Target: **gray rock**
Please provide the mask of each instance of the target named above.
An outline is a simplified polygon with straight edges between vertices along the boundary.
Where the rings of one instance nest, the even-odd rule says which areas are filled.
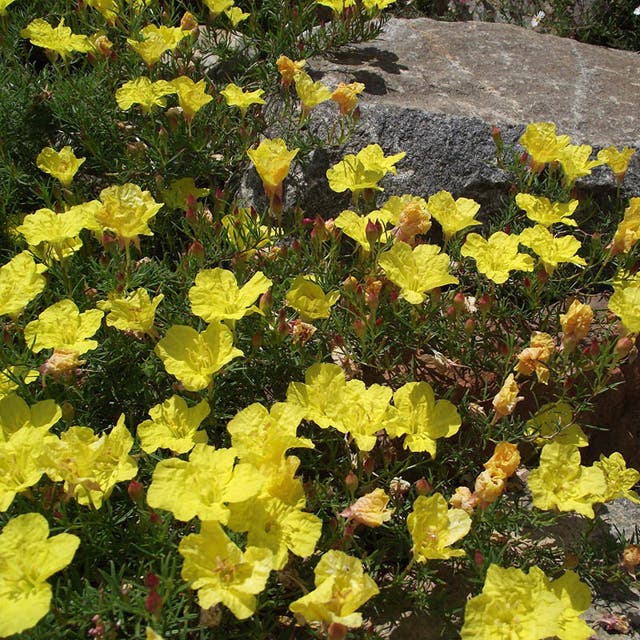
[[[506,143],[516,143],[528,122],[555,121],[558,133],[571,135],[574,143],[591,144],[595,150],[611,145],[640,148],[640,54],[592,46],[510,25],[475,22],[448,23],[423,18],[411,20],[390,19],[378,39],[349,47],[330,58],[309,60],[310,75],[333,87],[339,82],[361,81],[367,87],[361,97],[361,119],[355,134],[344,147],[322,149],[311,154],[302,170],[286,182],[285,204],[299,203],[308,214],[333,215],[349,204],[349,196],[331,193],[325,178],[326,169],[348,153],[354,153],[370,143],[379,143],[387,154],[405,151],[408,156],[398,164],[398,176],[388,176],[382,183],[387,195],[409,193],[426,197],[444,188],[458,196],[472,197],[491,210],[510,186],[507,177],[495,164],[495,148],[490,134],[492,124],[500,127]],[[577,184],[591,194],[609,195],[615,191],[615,180],[607,168],[599,167]],[[320,137],[337,118],[335,103],[324,103],[314,110],[309,129]],[[634,155],[622,189],[625,196],[640,195],[640,154]],[[244,184],[244,199],[262,206],[260,182],[254,174]]]

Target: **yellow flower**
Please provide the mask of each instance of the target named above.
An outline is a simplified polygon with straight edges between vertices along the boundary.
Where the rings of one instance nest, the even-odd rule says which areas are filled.
[[[284,87],[288,88],[293,81],[296,74],[302,70],[306,63],[305,60],[294,61],[284,55],[282,55],[277,59],[276,64],[281,77],[281,82]]]
[[[126,111],[136,104],[139,104],[144,112],[149,114],[154,106],[166,107],[166,96],[177,92],[172,83],[164,80],[158,80],[153,82],[145,76],[141,76],[125,83],[116,91],[116,100],[119,108]]]
[[[186,401],[181,397],[174,395],[163,403],[151,407],[148,412],[151,418],[140,423],[137,428],[137,435],[141,442],[141,448],[148,453],[152,453],[159,448],[166,448],[177,454],[185,453],[191,450],[195,444],[207,443],[207,434],[205,430],[197,430],[201,423],[210,413],[209,404],[204,400],[193,407],[188,407]]]
[[[154,350],[163,363],[168,373],[176,376],[187,391],[198,391],[205,388],[211,383],[213,374],[217,372],[234,358],[244,355],[242,351],[233,347],[233,334],[230,329],[219,322],[213,322],[201,334],[191,327],[180,325],[171,326],[164,338],[159,341]]]
[[[603,502],[607,491],[607,484],[605,475],[601,468],[580,466],[581,457],[578,446],[554,442],[543,447],[538,468],[531,471],[528,478],[528,484],[533,496],[533,505],[542,510],[556,509],[560,511],[574,511],[590,518],[594,518],[593,504]]]
[[[70,564],[80,543],[80,539],[75,535],[64,533],[49,537],[49,526],[44,516],[37,513],[27,513],[11,519],[4,527],[0,536],[0,620],[0,637],[8,637],[26,630],[34,626],[48,613],[53,592],[46,580]]]
[[[245,463],[236,463],[237,452],[233,449],[217,449],[205,444],[196,444],[191,451],[188,461],[177,458],[164,459],[157,463],[147,495],[148,504],[153,508],[171,511],[176,519],[187,522],[197,516],[201,520],[209,520],[227,524],[229,517],[228,503],[241,502],[256,496],[264,481],[262,475],[253,465]]]
[[[294,456],[286,456],[277,465],[268,463],[260,465],[259,473],[264,480],[262,490],[253,498],[237,503],[230,504],[230,516],[228,525],[232,530],[240,532],[247,531],[247,545],[267,548],[273,552],[273,568],[280,571],[287,563],[290,551],[296,556],[307,557],[313,554],[322,531],[322,521],[315,515],[302,511],[305,506],[305,493],[301,480],[294,476],[301,461]]]
[[[594,315],[593,310],[590,305],[581,303],[576,299],[571,304],[566,314],[560,314],[560,322],[563,333],[563,341],[566,345],[567,341],[577,342],[586,337],[590,330]]]
[[[363,0],[364,7],[368,10],[376,9],[380,11],[387,7],[396,2],[396,0]]]
[[[618,226],[611,244],[611,254],[628,253],[640,239],[640,197],[630,198],[629,205],[625,210],[623,219]]]
[[[571,200],[567,203],[557,202],[552,202],[548,198],[524,193],[518,193],[515,198],[518,207],[526,212],[527,217],[531,220],[546,227],[550,227],[554,224],[561,223],[571,226],[577,226],[575,220],[571,217],[578,206],[579,200]]]
[[[320,81],[314,82],[308,74],[301,70],[293,76],[297,95],[301,102],[303,114],[307,114],[312,108],[325,101],[331,99],[331,90]]]
[[[46,473],[54,481],[64,481],[65,492],[76,499],[78,503],[99,509],[104,501],[109,497],[118,482],[132,479],[137,474],[137,463],[129,454],[133,444],[133,438],[125,426],[124,413],[111,431],[98,436],[90,428],[77,426],[71,427],[49,446],[46,456],[48,460]]]
[[[362,615],[356,610],[380,591],[371,577],[365,574],[361,560],[337,550],[330,550],[323,555],[315,569],[315,589],[290,604],[289,609],[294,613],[300,615],[308,622],[318,621],[328,625],[332,623],[338,624],[351,628],[362,626]]]
[[[6,14],[6,10],[8,6],[14,2],[14,0],[0,0],[0,16],[4,16]]]
[[[450,401],[442,399],[436,401],[433,389],[427,382],[408,382],[394,392],[393,398],[396,411],[392,413],[392,419],[385,426],[387,433],[392,437],[406,436],[403,443],[404,448],[416,452],[426,451],[435,459],[436,453],[436,439],[450,437],[457,433],[461,425],[461,418],[454,405]]]
[[[234,28],[241,22],[247,19],[250,15],[250,13],[244,12],[238,7],[234,6],[225,10],[224,12]]]
[[[571,406],[564,402],[546,403],[539,408],[533,417],[527,421],[526,436],[536,436],[535,443],[540,446],[550,442],[558,442],[562,444],[583,447],[588,445],[588,439],[581,427],[575,422]]]
[[[0,398],[0,442],[8,441],[11,435],[22,429],[32,429],[40,432],[47,431],[58,422],[62,415],[60,407],[52,400],[46,400],[38,402],[30,406],[15,393],[10,393]]]
[[[500,390],[496,395],[492,401],[495,412],[495,419],[499,419],[511,414],[514,410],[517,403],[525,398],[518,395],[519,391],[519,387],[513,375],[509,374]]]
[[[347,8],[354,6],[356,4],[355,0],[316,0],[316,3],[330,8],[337,14],[341,13]]]
[[[375,241],[385,243],[388,239],[390,234],[386,229],[386,225],[391,218],[390,212],[383,210],[375,210],[364,216],[360,216],[356,212],[349,210],[343,210],[334,221],[334,226],[342,230],[343,233],[354,240],[362,250],[366,253],[370,252],[373,244],[367,236],[367,226],[373,223],[379,222],[381,226],[381,232],[379,236]]]
[[[396,509],[386,509],[390,498],[382,488],[377,488],[372,491],[362,496],[354,503],[342,511],[339,515],[358,524],[362,524],[368,527],[375,528],[390,520],[395,510]]]
[[[296,310],[303,321],[311,321],[316,319],[327,318],[330,316],[331,308],[340,297],[340,291],[331,291],[325,294],[321,287],[311,280],[302,275],[297,276],[286,295],[286,301],[288,305]]]
[[[291,448],[314,448],[314,444],[310,439],[297,436],[297,429],[304,415],[302,407],[288,403],[280,402],[273,405],[270,411],[258,403],[254,403],[238,412],[227,426],[227,430],[231,436],[232,445],[241,460],[260,468],[263,464],[279,465],[285,455],[287,450]]]
[[[225,99],[227,105],[239,107],[243,118],[244,117],[249,106],[253,104],[266,104],[265,100],[261,97],[264,93],[264,89],[258,89],[254,91],[249,91],[245,92],[238,86],[230,82],[220,93]]]
[[[624,457],[619,452],[615,452],[608,456],[600,455],[599,461],[594,462],[593,466],[600,469],[604,474],[607,487],[603,497],[603,502],[608,502],[623,497],[640,505],[640,498],[636,492],[631,489],[640,481],[640,472],[632,468],[628,470]]]
[[[167,51],[174,51],[183,38],[188,34],[179,27],[168,27],[163,25],[159,27],[151,24],[141,29],[140,34],[142,41],[127,38],[127,42],[136,53],[142,58],[146,65],[150,67],[156,64],[161,58],[163,53]]]
[[[466,604],[464,624],[461,631],[461,640],[538,640],[555,636],[561,640],[588,640],[594,632],[578,616],[590,607],[591,595],[588,587],[579,581],[577,574],[568,570],[562,577],[551,582],[537,566],[531,567],[528,574],[517,568],[502,568],[492,563],[487,572],[484,586],[481,594],[470,599]]]
[[[57,27],[53,28],[48,22],[43,19],[39,18],[34,20],[25,28],[21,30],[20,35],[24,38],[28,38],[33,45],[41,47],[60,55],[65,63],[70,55],[74,52],[86,52],[90,51],[94,48],[87,36],[74,34],[69,27],[64,26],[64,18],[61,19]]]
[[[420,304],[424,301],[426,294],[436,288],[449,284],[458,284],[458,279],[448,273],[450,260],[448,255],[440,252],[440,246],[427,244],[419,245],[412,249],[408,244],[398,241],[387,251],[381,254],[378,261],[389,279],[400,288],[402,297],[412,304]]]
[[[449,192],[443,190],[431,196],[428,201],[427,206],[430,214],[442,227],[445,243],[454,235],[458,232],[470,226],[474,226],[482,224],[474,218],[480,207],[478,203],[471,199],[465,198],[459,198],[455,201]]]
[[[533,170],[537,172],[541,170],[546,163],[559,160],[560,153],[570,142],[571,138],[567,135],[556,136],[556,124],[546,122],[530,123],[519,140],[531,158]]]
[[[39,314],[38,319],[27,324],[24,331],[25,342],[34,353],[50,348],[73,351],[80,355],[94,349],[98,346],[98,342],[90,339],[96,332],[100,326],[104,312],[97,309],[90,309],[80,314],[78,308],[72,300],[66,299],[52,305]]]
[[[608,305],[609,310],[618,316],[624,326],[630,333],[635,334],[640,333],[640,286],[625,286],[624,288],[618,289],[614,289],[614,293],[609,300]]]
[[[564,174],[564,181],[567,186],[572,186],[575,181],[579,178],[591,174],[591,169],[604,163],[600,160],[588,160],[592,152],[592,147],[588,145],[567,145],[561,150],[558,158],[562,167]]]
[[[191,122],[199,110],[204,106],[213,100],[212,96],[206,93],[206,87],[205,80],[201,80],[196,83],[187,76],[179,76],[171,82],[177,93],[180,107],[182,108],[184,117],[187,122]]]
[[[157,337],[157,332],[154,325],[155,315],[157,308],[164,298],[162,293],[151,300],[145,288],[139,288],[124,298],[116,294],[109,294],[109,300],[97,303],[98,308],[109,312],[106,318],[106,324],[139,337],[146,335]]]
[[[475,233],[471,233],[466,237],[465,242],[461,249],[461,254],[466,257],[471,257],[475,260],[478,271],[497,284],[503,284],[509,277],[511,270],[532,271],[534,267],[534,261],[532,257],[518,251],[520,240],[519,235],[508,235],[501,230],[492,234],[488,240]]]
[[[0,402],[5,397],[17,389],[20,381],[25,384],[29,384],[34,381],[38,380],[38,371],[21,365],[10,366],[4,369],[0,370]]]
[[[549,379],[549,370],[546,364],[549,360],[555,351],[555,344],[553,339],[549,334],[542,332],[534,331],[531,336],[530,345],[518,354],[518,363],[513,369],[518,373],[525,376],[530,375],[535,372],[538,380],[543,384],[547,384]]]
[[[58,153],[52,147],[45,147],[38,155],[36,161],[38,168],[59,180],[63,187],[69,187],[77,171],[87,158],[77,158],[70,146],[65,146]]]
[[[81,230],[85,227],[86,215],[76,206],[65,212],[59,213],[46,208],[37,210],[35,213],[25,216],[21,225],[15,229],[23,236],[34,252],[45,261],[52,259],[60,261],[70,256],[81,248],[83,243],[79,236]]]
[[[234,3],[234,0],[204,0],[205,5],[207,6],[214,17],[232,7]]]
[[[265,193],[273,210],[276,200],[281,200],[282,194],[282,184],[289,172],[291,162],[299,151],[298,147],[289,151],[284,140],[278,138],[274,139],[263,139],[256,149],[249,149],[247,153],[262,181]]]
[[[340,82],[337,87],[333,92],[329,98],[335,102],[338,103],[341,114],[345,116],[351,114],[356,107],[358,99],[357,96],[364,91],[365,85],[359,82],[355,82],[348,84]]]
[[[139,235],[153,235],[147,223],[152,219],[163,205],[155,201],[149,191],[144,191],[138,186],[131,183],[116,185],[103,189],[99,195],[103,206],[95,212],[95,220],[106,230],[112,231],[125,246],[132,242],[139,247]]]
[[[44,290],[46,280],[41,274],[48,270],[45,265],[35,263],[32,256],[26,250],[15,256],[7,263],[0,267],[0,315],[6,314],[15,319],[31,301]]]
[[[631,158],[634,154],[636,150],[626,146],[619,152],[616,147],[610,146],[598,152],[597,158],[611,169],[619,183],[623,182]]]
[[[50,446],[57,438],[52,434],[48,434],[46,429],[40,429],[25,425],[13,433],[4,441],[0,441],[0,512],[6,512],[11,505],[16,495],[23,492],[38,483],[45,470],[45,466],[42,462],[43,456]]]
[[[185,558],[181,575],[198,594],[198,603],[205,611],[221,602],[239,619],[245,619],[254,614],[257,604],[255,595],[263,591],[272,568],[272,554],[268,549],[249,546],[244,553],[227,536],[217,522],[201,522],[200,533],[190,534],[181,540],[177,551]]]
[[[86,4],[101,13],[106,20],[113,24],[117,16],[118,6],[116,0],[86,0]]]
[[[210,193],[209,189],[196,187],[194,179],[189,177],[185,177],[171,182],[167,188],[161,191],[161,197],[163,202],[169,207],[175,209],[180,209],[186,212],[189,208],[188,200],[192,198],[195,200],[202,197],[206,197]]]
[[[263,313],[254,304],[257,298],[268,290],[273,282],[260,271],[255,273],[247,283],[239,288],[233,272],[220,268],[201,270],[196,276],[195,285],[189,289],[189,298],[193,313],[209,323],[219,320],[237,320],[252,313]]]
[[[331,189],[339,194],[347,190],[352,191],[355,199],[363,189],[371,189],[384,190],[377,184],[389,171],[395,175],[397,171],[395,165],[400,160],[404,158],[407,153],[403,152],[391,156],[385,157],[382,148],[375,143],[362,149],[356,154],[347,154],[342,161],[327,170],[326,175]]]
[[[413,505],[413,511],[407,516],[407,526],[413,542],[413,557],[418,562],[423,563],[430,559],[444,559],[465,556],[465,550],[449,548],[450,546],[465,536],[471,529],[471,519],[468,513],[461,509],[448,509],[446,500],[439,492],[429,496],[418,496]]]
[[[541,225],[537,225],[532,228],[527,228],[522,231],[519,238],[520,243],[530,248],[538,255],[547,273],[552,274],[559,264],[566,262],[581,266],[586,266],[586,261],[575,253],[582,247],[579,240],[573,236],[566,236],[556,237],[545,227]]]

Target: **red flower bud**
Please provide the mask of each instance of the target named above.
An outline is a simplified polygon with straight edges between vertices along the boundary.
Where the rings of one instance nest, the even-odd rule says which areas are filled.
[[[433,486],[425,479],[427,478],[421,477],[415,484],[415,489],[417,494],[424,496],[429,495],[433,490]]]
[[[145,610],[149,612],[150,614],[155,615],[159,614],[162,608],[162,597],[157,592],[152,590],[145,599],[144,604]]]

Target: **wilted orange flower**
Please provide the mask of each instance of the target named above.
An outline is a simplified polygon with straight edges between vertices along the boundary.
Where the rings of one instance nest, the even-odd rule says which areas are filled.
[[[584,338],[589,332],[593,319],[593,311],[590,305],[581,303],[577,300],[574,300],[565,314],[560,314],[560,322],[563,333],[562,341],[566,348],[568,344],[574,343],[573,345]]]
[[[478,498],[475,494],[471,492],[469,488],[464,486],[461,486],[456,488],[455,492],[449,501],[449,505],[454,508],[462,509],[469,514],[472,514],[478,503]]]
[[[278,70],[281,76],[281,84],[287,89],[293,81],[296,74],[302,70],[306,63],[305,60],[294,61],[282,54],[277,60],[276,63]]]
[[[538,380],[543,384],[547,384],[549,379],[549,370],[545,363],[549,360],[555,349],[555,345],[552,337],[548,333],[534,331],[532,334],[530,346],[518,354],[518,363],[514,369],[518,373],[525,376],[530,375],[535,372]]]
[[[485,470],[478,475],[476,479],[474,495],[478,501],[478,506],[483,508],[496,501],[499,496],[503,493],[506,487],[506,479],[504,475],[499,474],[495,474],[490,470]]]
[[[516,470],[520,463],[520,454],[517,445],[504,441],[496,444],[493,455],[483,466],[494,475],[502,475],[509,478]]]
[[[55,349],[52,354],[39,368],[39,372],[44,376],[51,375],[55,381],[65,378],[74,373],[81,365],[85,364],[85,360],[80,360],[78,352],[66,349]]]
[[[640,197],[634,197],[629,200],[629,205],[625,210],[623,219],[619,225],[609,248],[613,255],[629,252],[640,239]]]
[[[304,345],[314,335],[317,330],[315,326],[298,319],[289,322],[289,330],[293,343]]]
[[[640,566],[640,546],[632,544],[628,544],[625,548],[622,555],[622,565],[627,572],[635,575],[638,566]]]
[[[340,516],[347,518],[358,524],[362,524],[369,527],[378,527],[390,519],[395,509],[386,509],[390,498],[382,489],[378,488],[360,498],[354,503],[341,512]]]
[[[415,236],[425,234],[431,227],[431,215],[425,206],[423,206],[419,198],[408,202],[400,212],[397,225],[391,230],[398,241],[402,241],[412,246],[416,244]]]
[[[525,398],[517,395],[519,391],[519,387],[513,375],[509,374],[502,387],[493,400],[493,405],[495,412],[495,416],[494,421],[510,414],[514,411],[516,404]]]
[[[338,103],[342,115],[347,115],[351,114],[357,105],[358,100],[357,96],[364,91],[365,85],[359,82],[355,82],[348,84],[340,82],[337,88],[332,92],[330,99]]]

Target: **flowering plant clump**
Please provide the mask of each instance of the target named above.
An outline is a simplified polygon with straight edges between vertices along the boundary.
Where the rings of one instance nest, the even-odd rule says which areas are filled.
[[[592,151],[549,122],[530,123],[513,146],[504,143],[497,128],[485,130],[506,185],[503,200],[480,205],[463,181],[429,193],[406,190],[420,158],[406,158],[401,137],[385,131],[378,144],[364,138],[371,94],[365,73],[338,80],[319,76],[318,56],[379,34],[393,0],[276,2],[109,0],[49,3],[50,17],[36,15],[45,3],[0,1],[0,330],[0,636],[47,640],[73,637],[188,640],[199,637],[362,640],[386,636],[390,610],[426,614],[440,637],[586,640],[593,632],[579,617],[602,586],[625,585],[638,574],[638,541],[623,530],[603,533],[602,505],[619,499],[639,503],[636,443],[626,410],[640,369],[640,194],[632,193],[637,159],[631,146]],[[609,197],[587,197],[591,170]],[[550,29],[555,18],[550,10],[539,28]],[[567,526],[578,518],[591,525]]]

